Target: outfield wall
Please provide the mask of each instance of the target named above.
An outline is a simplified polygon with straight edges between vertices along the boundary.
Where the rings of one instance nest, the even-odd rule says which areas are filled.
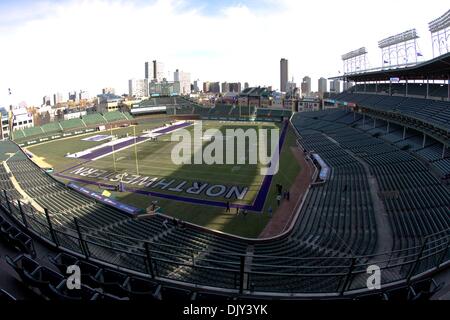
[[[56,140],[67,137],[75,136],[94,132],[97,130],[93,128],[89,128],[87,129],[82,129],[74,131],[68,132],[62,132],[39,138],[38,137],[34,138],[30,138],[30,140],[22,142],[15,142],[21,147],[25,147],[40,143],[45,142]]]

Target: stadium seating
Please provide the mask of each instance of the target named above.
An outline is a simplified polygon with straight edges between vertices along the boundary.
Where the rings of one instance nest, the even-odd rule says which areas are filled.
[[[19,140],[25,138],[26,136],[23,130],[21,129],[17,129],[12,132],[12,136],[14,140]]]
[[[373,108],[375,110],[385,111],[393,113],[397,113],[417,119],[423,120],[429,123],[443,128],[447,130],[450,129],[450,102],[431,100],[427,99],[411,98],[395,96],[368,94],[352,93],[347,91],[337,96],[336,95],[336,100],[341,101],[353,102],[365,107]]]
[[[256,108],[253,106],[248,107],[246,106],[235,106],[231,111],[230,115],[231,117],[235,117],[244,116],[242,117],[254,116],[255,114]]]
[[[34,136],[39,135],[44,133],[44,132],[41,127],[29,127],[31,128],[27,128],[23,129],[24,135],[27,136]]]
[[[291,110],[281,109],[274,109],[258,108],[256,111],[256,117],[261,118],[271,118],[290,117],[292,113],[292,111]]]
[[[82,130],[88,127],[94,127],[103,124],[121,121],[133,120],[133,116],[127,112],[113,111],[103,115],[99,113],[94,113],[87,115],[82,118],[51,122],[40,126],[24,129],[17,130],[13,131],[13,140],[19,143],[23,143],[31,141],[40,141],[37,139],[48,139],[58,134],[62,137],[61,133],[69,133],[78,130]]]
[[[209,115],[213,116],[222,117],[229,117],[233,107],[232,105],[218,104],[217,104],[212,108],[210,110]]]
[[[77,129],[78,128],[86,127],[86,126],[81,119],[77,118],[77,119],[64,120],[60,122],[61,127],[65,130]]]
[[[247,275],[247,288],[252,291],[281,292],[333,292],[342,285],[337,278],[328,275],[348,270],[349,256],[363,257],[376,253],[379,237],[374,208],[373,188],[369,182],[369,174],[376,178],[379,190],[379,196],[386,210],[393,237],[392,250],[401,250],[392,255],[401,259],[403,254],[416,254],[425,236],[432,236],[449,228],[450,224],[447,209],[450,197],[449,192],[415,157],[396,144],[402,140],[401,127],[392,126],[388,134],[385,122],[380,121],[376,126],[364,124],[361,115],[344,110],[335,109],[315,112],[296,113],[291,121],[299,134],[298,141],[306,153],[315,152],[330,166],[331,174],[326,183],[314,185],[310,188],[292,232],[281,239],[251,245],[252,256]],[[159,215],[137,220],[112,207],[99,203],[66,187],[38,168],[11,142],[0,142],[0,151],[16,154],[8,160],[9,168],[22,189],[41,206],[47,209],[54,229],[58,234],[59,245],[81,255],[114,264],[127,270],[148,273],[147,248],[152,257],[152,270],[157,276],[186,283],[232,289],[238,288],[241,258],[247,254],[250,247],[248,242],[189,227],[163,226],[164,217]],[[202,299],[203,294],[180,288],[163,285],[149,279],[131,278],[126,272],[113,270],[65,253],[50,257],[53,266],[62,272],[69,265],[78,264],[82,271],[83,293],[74,296],[59,283],[57,275],[28,258],[9,259],[9,263],[23,276],[23,281],[41,289],[44,295],[66,300],[85,298],[100,300],[128,298],[169,299],[174,297],[185,300]],[[46,215],[25,205],[24,210],[30,227],[49,241],[53,238],[48,229],[41,227],[47,225]],[[438,146],[432,142],[422,147],[410,130],[405,137],[414,147],[417,154],[431,162],[438,162]],[[7,191],[9,200],[21,199],[4,168],[0,165],[0,187]],[[84,249],[74,237],[61,236],[70,230],[73,234],[78,225],[84,234]],[[12,225],[6,222],[2,232],[13,239],[17,235]],[[219,106],[220,113],[234,114],[235,110],[227,106]],[[269,115],[275,111],[268,109],[257,109],[260,114]],[[404,100],[395,100],[390,105],[397,105]],[[400,269],[401,276],[406,276],[407,270]],[[282,115],[282,109],[274,112]],[[385,295],[393,297],[394,292]]]
[[[51,122],[46,124],[45,124],[41,126],[43,132],[44,131],[46,133],[50,133],[57,132],[61,131],[61,128],[58,122]]]
[[[105,121],[112,122],[119,121],[128,120],[127,116],[123,113],[119,111],[114,111],[110,112],[107,112],[103,114],[103,117],[107,120]]]
[[[351,88],[351,92],[362,93],[389,93],[389,84],[382,83],[377,85],[373,84],[359,84]],[[446,98],[448,95],[448,89],[446,85],[430,83],[428,91],[429,97],[442,98]],[[427,93],[426,84],[424,83],[408,83],[408,96],[415,96],[425,98]],[[396,95],[406,95],[406,85],[403,83],[391,83],[391,94]]]
[[[322,121],[311,118],[309,114],[301,119],[296,119],[299,130],[305,130],[305,123],[311,122],[306,127],[319,129],[340,143],[342,147],[349,149],[368,163],[379,184],[381,194],[390,219],[394,237],[394,245],[393,250],[399,250],[420,245],[424,236],[435,234],[448,228],[450,224],[449,217],[445,213],[448,209],[450,198],[449,191],[417,160],[406,152],[398,149],[378,138],[365,134],[357,133],[356,129],[344,128],[339,128],[334,124],[321,125]],[[338,111],[328,111],[333,114]]]
[[[90,113],[92,114],[88,114],[82,117],[83,120],[86,125],[87,126],[91,126],[105,124],[107,121],[101,114],[97,113]]]

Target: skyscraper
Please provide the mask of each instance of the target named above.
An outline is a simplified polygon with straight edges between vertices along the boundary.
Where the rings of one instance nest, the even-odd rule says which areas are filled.
[[[150,79],[150,80],[154,78],[153,75],[153,63],[145,62],[145,78],[143,79]]]
[[[198,79],[194,81],[193,90],[196,93],[200,92],[202,87],[202,84],[199,79]]]
[[[46,106],[50,106],[51,104],[51,100],[50,96],[44,96],[43,99],[43,105]]]
[[[69,99],[68,99],[69,101],[78,102],[79,100],[79,96],[76,91],[72,91],[70,92],[69,93]]]
[[[222,93],[226,93],[230,91],[230,88],[229,83],[225,82],[224,81],[221,85],[221,91]]]
[[[208,93],[209,92],[210,84],[209,82],[204,82],[203,85],[203,91],[204,93]]]
[[[64,99],[62,94],[58,92],[53,95],[53,102],[55,106],[60,103],[64,102]]]
[[[164,71],[164,64],[155,60],[153,60],[153,80],[160,82],[165,78]]]
[[[229,83],[228,86],[229,92],[240,93],[241,91],[241,83],[239,82],[235,82],[237,83]]]
[[[319,97],[322,98],[323,98],[325,92],[327,92],[327,80],[325,78],[321,77],[318,81],[318,89]]]
[[[297,84],[292,80],[293,81],[288,81],[286,91],[287,94],[292,97],[293,96],[295,95],[298,90],[297,89]]]
[[[148,96],[148,90],[147,85],[148,81],[145,79],[130,79],[129,82],[129,96],[138,98]]]
[[[203,92],[208,93],[220,93],[220,82],[204,82],[203,85]]]
[[[281,92],[285,92],[287,91],[288,75],[288,60],[284,58],[283,57],[280,61],[280,90]]]
[[[220,93],[220,82],[210,82],[209,85],[209,92],[212,93]]]
[[[330,82],[330,92],[335,93],[340,93],[340,81],[336,79]]]
[[[309,96],[311,93],[311,78],[309,76],[305,76],[303,79],[301,86],[302,94],[304,96]]]
[[[179,82],[180,84],[180,93],[183,94],[190,94],[191,92],[191,83],[190,74],[186,72],[180,71],[177,68],[176,71],[174,73],[174,82]]]

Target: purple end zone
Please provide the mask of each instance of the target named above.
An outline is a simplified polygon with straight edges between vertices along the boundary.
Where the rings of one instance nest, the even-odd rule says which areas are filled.
[[[157,197],[172,200],[195,204],[199,204],[220,207],[227,207],[225,202],[185,197],[180,196],[149,191],[140,189],[126,188],[127,191],[144,195]],[[230,204],[230,207],[235,208],[241,208],[246,210],[259,212],[263,209],[266,198],[270,188],[273,177],[272,175],[266,175],[264,178],[260,189],[253,204],[252,205]],[[79,178],[75,178],[70,176],[65,175],[62,172],[55,175],[71,180],[89,184],[101,186],[115,187],[115,185],[102,183]],[[285,122],[280,137],[278,146],[279,148],[279,154],[274,156],[278,162],[279,156],[280,156],[287,132],[288,122]],[[134,139],[130,140],[134,142]]]
[[[92,136],[81,140],[87,141],[91,141],[96,142],[105,140],[110,138],[110,136],[108,135],[94,135],[96,136]]]
[[[157,130],[158,131],[153,131],[153,133],[160,134],[162,134],[170,132],[177,129],[186,127],[191,125],[191,123],[187,122],[183,122],[185,123],[179,123],[181,124],[171,126]]]
[[[150,139],[146,137],[137,137],[137,138],[124,141],[113,146],[106,146],[95,150],[87,154],[80,157],[82,159],[88,160],[92,160],[96,158],[107,154],[113,152],[113,147],[116,151],[122,148],[127,147],[134,144],[135,142],[138,143]],[[186,127],[191,125],[191,123],[185,123],[187,122],[171,126],[152,132],[158,134],[164,134],[176,130],[180,128]]]
[[[78,158],[88,160],[92,160],[96,158],[107,154],[113,152],[113,147],[116,151],[118,150],[125,147],[129,146],[135,143],[141,142],[149,138],[137,137],[137,138],[124,141],[113,146],[106,146],[95,150],[90,153],[89,153]]]

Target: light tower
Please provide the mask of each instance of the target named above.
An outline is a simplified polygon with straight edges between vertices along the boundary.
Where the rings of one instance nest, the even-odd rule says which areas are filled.
[[[347,74],[361,72],[367,69],[368,69],[368,62],[367,55],[368,53],[365,47],[362,47],[358,49],[347,53],[343,55],[342,56],[343,63],[344,67],[344,74]]]
[[[361,47],[360,49],[354,50],[343,55],[342,56],[344,71],[344,78],[343,76],[344,85],[342,86],[346,87],[347,80],[346,75],[362,72],[368,69],[369,63],[367,56],[368,52],[365,47]],[[337,83],[332,84],[336,90],[335,86]],[[331,87],[330,90],[331,92]]]
[[[445,14],[429,23],[429,31],[431,32],[432,44],[433,57],[434,57],[450,52],[450,9]]]
[[[382,51],[382,68],[389,67],[387,68],[396,67],[407,66],[417,64],[418,58],[423,55],[418,51],[418,47],[417,40],[419,37],[415,29],[409,30],[384,39],[378,42],[378,46]]]

